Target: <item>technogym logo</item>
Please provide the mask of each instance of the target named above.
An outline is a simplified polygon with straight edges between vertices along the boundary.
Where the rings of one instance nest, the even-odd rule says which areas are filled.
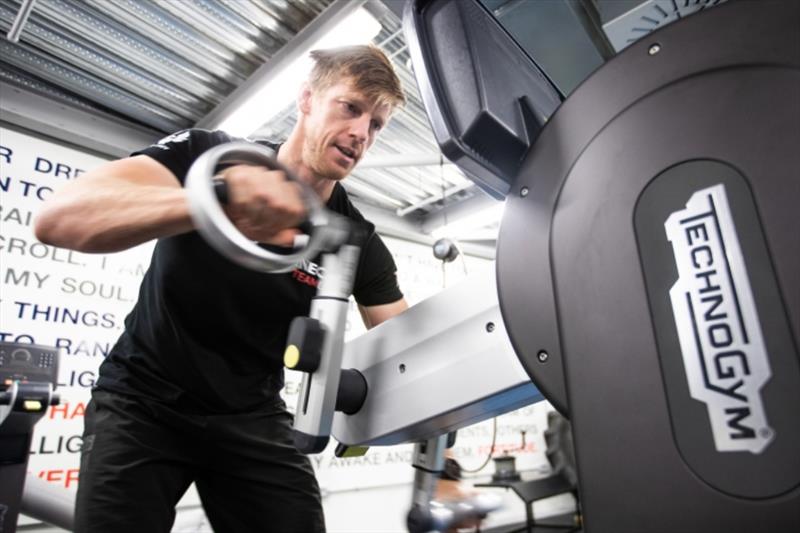
[[[771,372],[748,276],[724,186],[720,184],[693,193],[684,209],[671,214],[664,225],[672,246],[679,277],[669,292],[691,397],[706,404],[716,449],[721,452],[748,452],[759,455],[773,439],[775,432],[768,426],[760,391],[770,378]]]

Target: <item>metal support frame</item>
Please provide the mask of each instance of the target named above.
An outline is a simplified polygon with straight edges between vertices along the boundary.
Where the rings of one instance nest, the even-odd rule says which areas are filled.
[[[369,156],[359,163],[357,169],[396,167],[408,167],[453,165],[450,161],[446,159],[439,153],[423,153],[419,154],[389,154]]]
[[[464,190],[476,188],[474,183],[467,181],[464,183],[452,186],[444,190],[440,196],[430,196],[420,201],[398,210],[395,212],[398,216],[402,217],[418,209],[432,204],[445,199],[459,192]]]
[[[482,209],[497,205],[498,201],[481,192],[480,194],[451,206],[448,206],[446,210],[441,210],[426,216],[422,221],[421,229],[424,233],[428,234],[448,223],[453,223]]]
[[[468,497],[464,499],[448,501],[438,501],[434,499],[438,482],[444,469],[445,459],[444,455],[448,440],[448,434],[444,434],[416,443],[412,460],[415,473],[412,494],[412,504],[407,517],[407,526],[410,533],[422,533],[432,531],[453,531],[466,521],[479,519],[502,506],[502,501],[499,496],[487,493]]]
[[[375,224],[377,231],[383,235],[393,237],[426,246],[432,246],[436,239],[430,235],[423,233],[419,222],[414,222],[408,217],[402,218],[395,216],[393,212],[379,208],[358,200],[352,201],[366,218]],[[495,247],[491,245],[482,245],[471,243],[459,243],[459,248],[464,254],[485,259],[493,260],[495,256]]]
[[[7,34],[7,38],[10,42],[17,43],[20,37],[29,16],[35,5],[36,0],[23,0],[16,17],[12,24],[12,25]]]
[[[544,399],[523,369],[508,339],[498,305],[496,283],[494,276],[474,275],[469,278],[417,304],[401,314],[347,343],[341,367],[357,369],[367,381],[369,393],[361,409],[353,415],[335,413],[332,431],[335,438],[345,445],[386,445],[425,440]]]

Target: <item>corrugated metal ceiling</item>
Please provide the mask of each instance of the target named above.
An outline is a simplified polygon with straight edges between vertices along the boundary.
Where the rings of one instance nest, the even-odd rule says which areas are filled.
[[[324,9],[330,0],[294,0],[290,2],[183,0],[37,0],[19,42],[0,41],[3,70],[53,85],[103,107],[164,132],[170,132],[192,125],[214,107]],[[4,32],[8,30],[21,5],[20,0],[0,0],[0,23]]]
[[[334,1],[331,0],[37,0],[17,44],[0,38],[0,80],[88,110],[97,109],[166,133],[195,125]],[[344,183],[353,195],[393,215],[416,220],[441,208],[443,196],[449,196],[448,205],[482,194],[452,165],[434,166],[404,166],[359,169]],[[409,155],[435,156],[439,153],[416,87],[398,17],[378,1],[366,5],[383,26],[375,41],[393,60],[408,96],[408,105],[396,115],[371,151],[370,156]],[[278,139],[285,138],[297,118],[293,103],[253,135]],[[0,31],[7,33],[22,5],[21,0],[0,0]]]

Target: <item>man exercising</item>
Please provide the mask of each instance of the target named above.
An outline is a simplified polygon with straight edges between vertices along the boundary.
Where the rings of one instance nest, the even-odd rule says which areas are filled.
[[[212,250],[194,229],[182,184],[193,161],[210,147],[234,140],[221,131],[186,130],[172,135],[124,159],[104,164],[63,187],[46,202],[35,223],[35,234],[41,242],[85,252],[112,253],[158,238],[136,305],[125,321],[125,329],[103,364],[86,415],[75,523],[77,532],[168,532],[175,519],[175,505],[193,481],[215,532],[312,532],[325,530],[319,489],[309,462],[292,444],[292,419],[278,393],[283,385],[282,357],[289,325],[294,316],[307,315],[321,274],[313,262],[286,274],[262,274],[237,265]],[[376,325],[408,308],[396,280],[395,265],[384,243],[350,201],[340,182],[354,169],[405,97],[389,60],[374,46],[355,46],[311,53],[316,65],[297,99],[298,120],[287,140],[276,147],[278,160],[315,191],[327,207],[366,229],[353,291],[367,328]],[[222,172],[228,191],[227,215],[244,235],[266,246],[290,246],[306,213],[297,184],[287,181],[283,172],[240,164]]]

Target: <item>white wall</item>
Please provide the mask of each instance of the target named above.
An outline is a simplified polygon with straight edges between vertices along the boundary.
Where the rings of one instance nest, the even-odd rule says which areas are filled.
[[[118,254],[88,255],[47,246],[36,241],[32,233],[32,218],[44,199],[55,189],[103,161],[99,158],[45,140],[0,127],[0,340],[59,346],[66,350],[58,373],[62,405],[52,408],[37,426],[31,449],[29,471],[68,491],[77,485],[83,413],[98,366],[122,330],[124,317],[134,304],[138,287],[152,251],[152,242]],[[403,531],[411,493],[411,445],[374,448],[363,458],[336,459],[330,449],[312,458],[323,492],[327,524],[331,532],[376,532]],[[494,275],[491,262],[469,256],[443,267],[426,246],[390,238],[385,239],[397,262],[401,287],[412,305],[470,274]],[[544,402],[498,418],[497,451],[514,450],[520,470],[544,471],[548,467],[543,454],[542,432],[549,406]],[[466,469],[480,465],[487,455],[492,438],[491,420],[460,431],[454,453]],[[182,501],[175,531],[209,531],[192,490]],[[522,521],[525,511],[518,499],[506,492],[507,506],[489,518],[486,526]],[[570,510],[573,504],[569,498],[559,498],[536,507],[537,514],[546,515]],[[346,334],[349,340],[365,331],[353,305]],[[295,405],[296,377],[289,377],[284,395],[289,406]],[[489,464],[474,480],[487,480],[493,469]],[[521,450],[521,431],[526,431],[526,446]]]

